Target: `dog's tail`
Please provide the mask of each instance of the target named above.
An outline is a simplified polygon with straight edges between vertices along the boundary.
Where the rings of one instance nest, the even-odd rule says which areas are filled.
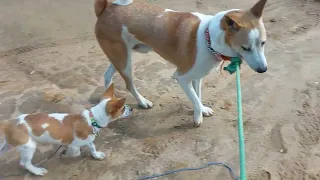
[[[11,147],[6,141],[5,139],[4,141],[1,145],[0,143],[0,156],[11,149]],[[10,127],[10,124],[8,120],[4,121],[1,121],[0,124],[0,132],[1,130],[0,134],[2,134],[2,133],[7,131]]]
[[[108,6],[108,0],[95,0],[95,4],[94,7],[96,16],[99,17]],[[112,3],[118,5],[123,6],[131,4],[133,0],[116,0]]]
[[[0,130],[4,131],[8,129],[10,125],[9,120],[3,120],[5,121],[1,121],[0,124]]]

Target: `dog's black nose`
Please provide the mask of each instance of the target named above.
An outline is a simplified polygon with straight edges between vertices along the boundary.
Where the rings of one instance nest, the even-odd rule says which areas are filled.
[[[263,67],[265,68],[258,68],[257,71],[259,73],[263,73],[267,71],[267,67]]]
[[[130,109],[128,110],[133,111],[133,108],[131,107],[128,108]]]

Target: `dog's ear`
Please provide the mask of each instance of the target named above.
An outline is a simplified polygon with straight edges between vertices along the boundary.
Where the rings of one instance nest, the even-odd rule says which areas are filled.
[[[119,99],[113,98],[112,100],[108,102],[106,108],[106,112],[110,114],[111,115],[116,113],[120,110],[119,109],[123,107],[126,100],[126,98],[123,98]]]
[[[118,110],[122,107],[124,106],[126,99],[127,98],[122,98],[120,99],[115,103],[114,108]]]
[[[250,10],[250,11],[255,17],[260,18],[262,15],[265,5],[267,0],[259,0]]]
[[[240,27],[236,20],[233,20],[231,17],[227,16],[226,15],[226,19],[224,20],[226,20],[226,24],[227,24],[230,29],[231,27],[231,29],[236,31],[239,30]]]
[[[110,98],[114,96],[114,87],[113,82],[105,91],[103,94],[102,99],[106,98]]]
[[[224,18],[222,18],[221,27],[224,30],[226,30],[230,32],[231,30],[231,32],[235,32],[239,30],[240,28],[239,22],[239,18],[238,13],[229,13],[224,16]]]

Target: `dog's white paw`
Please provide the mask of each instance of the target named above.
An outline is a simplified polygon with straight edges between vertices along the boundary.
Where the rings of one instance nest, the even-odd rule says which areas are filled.
[[[48,169],[35,167],[31,169],[33,170],[31,172],[36,175],[40,176],[44,176],[48,171],[46,170]]]
[[[153,104],[152,102],[144,98],[142,99],[141,99],[139,103],[142,108],[147,109],[152,108]]]
[[[96,159],[101,160],[105,158],[105,153],[98,151],[92,154],[92,156]]]
[[[212,116],[213,116],[213,110],[211,108],[204,106],[202,108],[202,112],[203,116],[207,117]]]
[[[195,118],[194,121],[194,125],[195,127],[199,127],[201,125],[203,121],[203,117],[201,115],[199,118]]]

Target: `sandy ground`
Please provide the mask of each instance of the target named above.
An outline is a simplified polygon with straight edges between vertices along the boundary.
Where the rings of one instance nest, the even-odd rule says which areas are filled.
[[[236,103],[235,76],[222,76],[214,72],[205,78],[203,88],[203,102],[214,109],[215,113],[213,117],[204,119],[203,125],[199,128],[192,128],[192,106],[176,82],[170,77],[175,69],[154,53],[146,55],[134,54],[134,71],[136,84],[142,94],[154,102],[154,108],[147,110],[139,109],[131,95],[125,89],[124,82],[117,73],[114,79],[117,95],[128,97],[128,101],[135,109],[134,114],[130,119],[114,122],[109,129],[102,130],[101,137],[96,139],[97,148],[107,154],[107,158],[102,161],[93,160],[85,147],[81,157],[70,159],[60,159],[57,155],[41,165],[50,171],[43,178],[26,175],[27,179],[73,180],[77,179],[116,180],[136,179],[138,176],[154,174],[177,168],[199,166],[210,161],[223,161],[232,167],[239,174],[238,141],[236,119]],[[268,35],[266,51],[269,66],[267,74],[256,74],[245,64],[241,70],[242,77],[243,99],[248,176],[250,180],[320,180],[320,144],[319,140],[320,110],[320,74],[319,51],[320,41],[319,14],[320,4],[311,0],[270,0],[266,6],[264,19]],[[94,38],[93,27],[96,19],[93,13],[93,1],[81,0],[1,0],[0,5],[0,119],[14,118],[21,113],[29,113],[38,111],[57,112],[79,112],[85,107],[95,102],[103,89],[103,75],[109,63]],[[222,1],[200,0],[149,0],[149,2],[166,8],[214,14],[222,10],[234,8],[249,8],[256,0],[228,0]],[[226,169],[219,167],[211,167],[200,171],[180,173],[168,176],[160,179],[191,180],[227,180],[231,178]],[[18,166],[18,155],[14,150],[0,157],[0,176],[27,173]],[[39,147],[34,160],[35,164],[47,157],[56,150],[57,146]],[[23,176],[6,179],[23,179]]]

